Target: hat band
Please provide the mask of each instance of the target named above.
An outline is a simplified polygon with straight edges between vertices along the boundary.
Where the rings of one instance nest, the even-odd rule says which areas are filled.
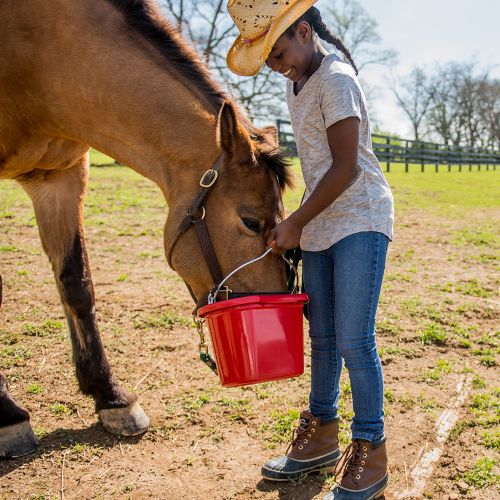
[[[245,45],[250,46],[254,43],[260,39],[264,37],[268,34],[269,30],[268,28],[266,31],[256,37],[251,39],[249,38],[243,38],[243,43],[244,41]]]

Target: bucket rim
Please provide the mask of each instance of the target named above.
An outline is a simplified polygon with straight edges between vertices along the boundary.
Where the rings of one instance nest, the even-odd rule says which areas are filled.
[[[306,293],[294,294],[284,294],[264,295],[250,295],[243,297],[239,297],[226,300],[205,305],[198,310],[198,316],[203,317],[208,314],[217,310],[221,310],[244,305],[257,304],[270,304],[274,305],[285,304],[303,304],[308,302],[309,298]]]

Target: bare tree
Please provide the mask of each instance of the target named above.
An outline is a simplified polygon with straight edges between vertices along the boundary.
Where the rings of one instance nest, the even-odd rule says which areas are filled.
[[[426,127],[429,134],[437,137],[440,141],[446,145],[458,145],[462,144],[463,127],[461,113],[457,103],[458,99],[459,77],[459,65],[453,63],[449,63],[443,66],[438,66],[435,74],[430,76],[428,86],[431,97],[431,103],[426,118]]]
[[[209,68],[215,73],[216,77],[239,102],[245,107],[252,118],[259,118],[268,122],[270,116],[279,116],[281,112],[281,104],[285,92],[284,81],[282,77],[274,73],[266,67],[254,77],[244,78],[234,75],[226,66],[226,55],[232,43],[238,35],[238,31],[226,11],[226,0],[161,0],[160,4],[168,18],[177,26],[179,31],[190,41]]]
[[[482,118],[480,113],[481,101],[480,91],[481,87],[485,85],[489,78],[488,71],[476,76],[476,63],[462,64],[458,76],[457,106],[460,111],[461,121],[464,133],[465,144],[470,147],[482,146],[481,129]]]
[[[415,140],[421,140],[421,127],[424,121],[424,118],[429,110],[433,94],[429,87],[426,73],[423,68],[415,67],[408,76],[392,82],[391,88],[397,100],[398,104],[407,116],[412,124]]]
[[[493,80],[491,81],[482,83],[479,89],[480,105],[479,111],[481,118],[482,130],[481,137],[484,138],[483,143],[483,147],[500,149],[500,80]]]
[[[373,19],[357,0],[344,0],[336,1],[334,0],[331,5],[324,10],[324,16],[327,27],[339,37],[350,51],[360,71],[362,69],[372,65],[392,65],[396,64],[398,57],[397,51],[390,49],[383,49],[379,47],[382,39],[378,31],[378,25],[375,19]]]
[[[500,103],[497,85],[489,79],[489,70],[478,70],[476,62],[451,62],[438,67],[433,75],[429,79],[428,87],[431,97],[431,105],[426,117],[426,121],[428,133],[435,135],[443,142],[450,145],[486,148],[491,148],[498,144],[497,136]]]

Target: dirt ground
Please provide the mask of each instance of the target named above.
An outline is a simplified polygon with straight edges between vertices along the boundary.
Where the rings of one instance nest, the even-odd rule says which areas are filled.
[[[216,377],[197,358],[197,334],[190,321],[191,300],[180,278],[166,266],[161,235],[166,210],[153,186],[133,176],[135,192],[115,168],[94,176],[99,180],[88,198],[86,231],[102,337],[115,374],[123,385],[139,394],[141,404],[151,420],[151,428],[143,437],[118,438],[105,432],[97,422],[92,401],[78,393],[68,336],[49,265],[42,252],[29,201],[12,183],[3,183],[0,193],[0,268],[4,281],[4,304],[0,312],[0,364],[9,380],[11,394],[31,413],[32,424],[41,441],[38,451],[20,459],[0,462],[0,498],[46,498],[293,499],[322,498],[333,484],[332,477],[309,477],[297,484],[273,484],[260,479],[260,465],[273,455],[284,452],[298,410],[306,407],[309,379],[307,360],[305,374],[299,378],[243,388],[222,389]],[[464,217],[444,217],[436,212],[406,207],[396,222],[396,241],[391,245],[378,319],[378,339],[385,371],[387,426],[391,479],[386,498],[500,499],[498,477],[499,451],[498,327],[500,314],[498,288],[498,240],[491,240],[485,221],[499,220],[499,209],[478,208]],[[350,390],[346,373],[342,380],[342,447],[349,443]],[[499,179],[489,172],[489,183]]]

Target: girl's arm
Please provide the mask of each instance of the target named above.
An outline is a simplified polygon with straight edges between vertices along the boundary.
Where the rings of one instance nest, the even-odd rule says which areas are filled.
[[[359,119],[355,117],[349,117],[330,126],[327,130],[327,136],[333,160],[332,165],[304,204],[277,227],[271,234],[267,243],[275,248],[274,253],[280,253],[288,249],[294,248],[299,245],[301,233],[305,225],[326,208],[348,188],[358,175],[358,165],[357,161],[359,138]]]

